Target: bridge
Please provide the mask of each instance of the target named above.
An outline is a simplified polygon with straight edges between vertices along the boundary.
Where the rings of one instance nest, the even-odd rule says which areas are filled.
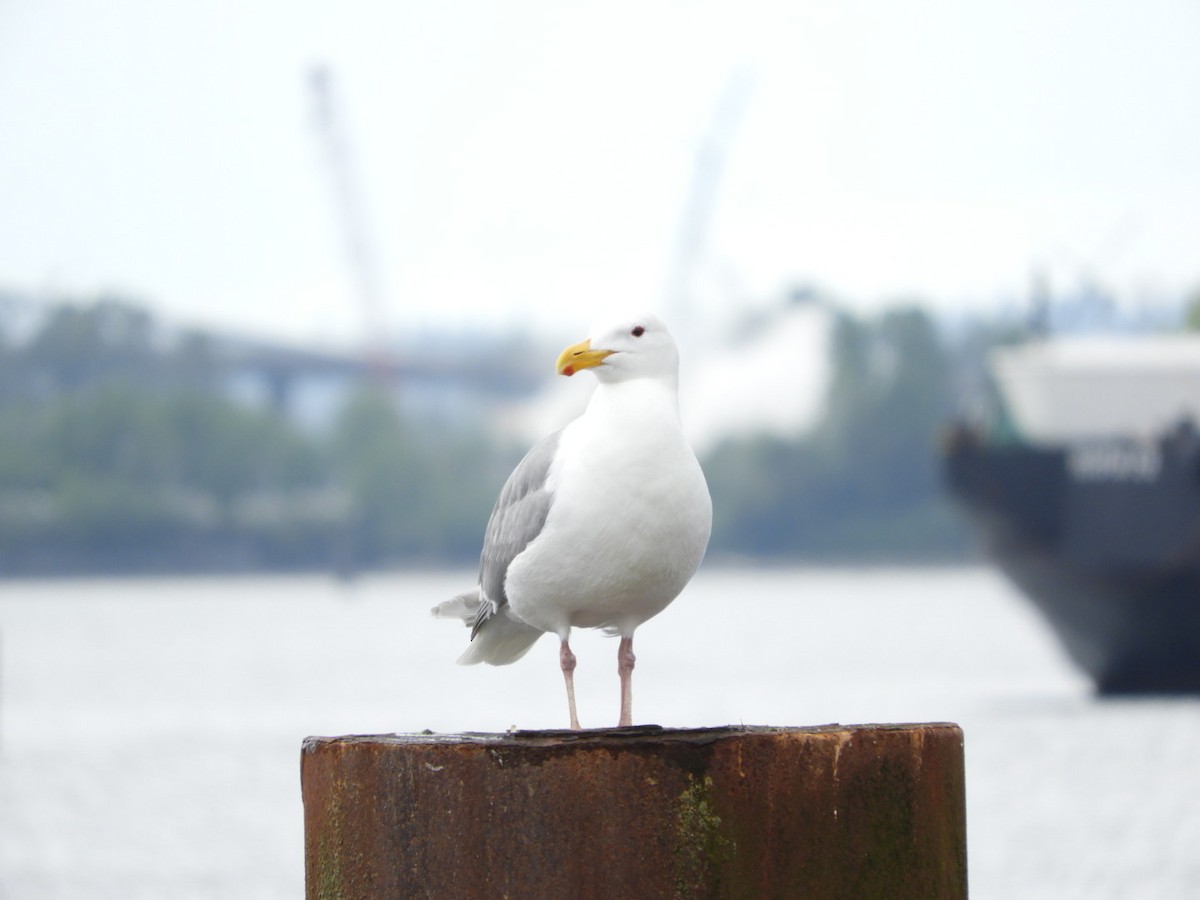
[[[522,397],[533,393],[546,382],[547,366],[538,364],[543,357],[500,340],[440,341],[436,348],[399,348],[387,354],[301,347],[232,335],[209,334],[211,356],[229,380],[255,383],[272,408],[292,416],[296,397],[306,384],[320,383],[341,385],[346,391],[356,385],[371,383],[383,385],[403,396],[415,394],[423,397],[423,406],[436,406],[439,396],[449,403],[462,403],[465,397],[483,405]]]

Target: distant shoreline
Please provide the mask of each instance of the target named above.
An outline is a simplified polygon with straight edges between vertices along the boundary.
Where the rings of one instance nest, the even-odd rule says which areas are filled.
[[[352,568],[322,564],[287,566],[193,562],[178,565],[112,566],[65,565],[57,567],[31,565],[14,567],[7,564],[0,569],[0,583],[7,581],[94,579],[128,579],[285,576],[310,577],[325,576],[348,581],[358,578],[422,572],[475,571],[477,559],[455,558],[428,558]],[[706,560],[702,568],[729,572],[744,569],[785,571],[795,569],[864,569],[871,570],[929,568],[942,569],[970,568],[988,565],[987,560],[978,554],[958,555],[944,554],[935,556],[839,555],[776,557],[751,557],[739,555],[722,555]]]

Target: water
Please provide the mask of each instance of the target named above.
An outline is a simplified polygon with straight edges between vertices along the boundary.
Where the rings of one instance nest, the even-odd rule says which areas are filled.
[[[9,582],[0,584],[0,897],[10,900],[65,898],[295,898],[303,894],[302,814],[298,776],[300,742],[307,734],[562,727],[566,712],[554,641],[545,638],[523,662],[504,668],[454,666],[466,629],[427,617],[428,607],[471,582],[466,572],[371,577],[350,586],[319,578]],[[966,729],[970,890],[975,898],[1195,898],[1200,892],[1200,705],[1191,701],[1095,701],[1031,610],[987,570],[710,570],[703,572],[678,602],[638,632],[634,719],[676,726],[952,720]],[[575,641],[580,719],[587,725],[613,725],[617,716],[616,642],[584,632]]]

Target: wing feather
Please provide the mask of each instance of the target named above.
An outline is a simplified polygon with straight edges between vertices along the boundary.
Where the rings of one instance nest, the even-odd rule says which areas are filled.
[[[481,601],[472,631],[472,639],[486,621],[508,602],[504,584],[509,564],[542,532],[553,501],[553,495],[547,486],[547,479],[559,445],[561,431],[557,431],[540,440],[525,456],[508,478],[493,509],[486,528],[480,566]]]

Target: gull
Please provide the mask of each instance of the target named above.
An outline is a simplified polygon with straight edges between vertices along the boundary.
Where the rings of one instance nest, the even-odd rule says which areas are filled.
[[[666,324],[653,315],[643,315],[592,332],[592,337],[565,349],[557,359],[556,372],[567,377],[589,369],[599,381],[582,416],[535,444],[504,484],[486,527],[477,586],[433,608],[434,616],[461,619],[471,627],[471,641],[457,663],[504,665],[520,659],[544,633],[560,638],[559,660],[566,688],[571,729],[579,729],[573,678],[577,660],[568,643],[572,628],[599,628],[619,638],[620,726],[632,726],[633,635],[637,627],[666,608],[688,584],[703,558],[711,532],[712,504],[703,472],[681,429],[678,399],[679,353]]]

